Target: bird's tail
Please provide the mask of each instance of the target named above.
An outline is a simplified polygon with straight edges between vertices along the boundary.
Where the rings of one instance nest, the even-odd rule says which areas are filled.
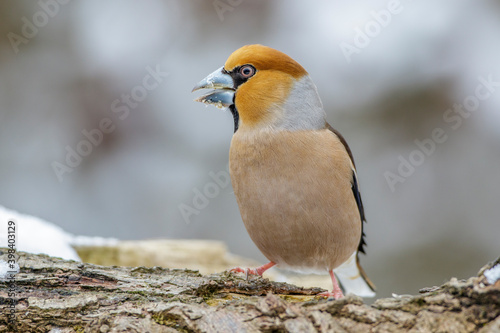
[[[357,250],[346,262],[334,270],[334,272],[338,279],[341,285],[344,290],[345,294],[352,293],[362,297],[375,297],[375,288],[374,284],[370,281],[362,267],[360,265]]]

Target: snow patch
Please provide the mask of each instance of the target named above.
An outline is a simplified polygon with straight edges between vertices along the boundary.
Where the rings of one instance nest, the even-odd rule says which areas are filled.
[[[81,260],[72,245],[79,246],[104,246],[115,245],[119,240],[112,238],[81,236],[76,236],[64,231],[61,227],[37,217],[19,213],[1,206],[0,207],[0,247],[7,247],[8,233],[8,221],[15,221],[15,250],[38,254],[44,254],[69,260],[81,261]]]
[[[119,241],[118,239],[114,238],[95,237],[85,236],[74,236],[72,240],[71,241],[71,245],[78,246],[112,246],[116,245]]]
[[[498,264],[493,267],[487,270],[483,273],[487,280],[489,284],[493,284],[497,282],[496,281],[500,280],[500,264]]]
[[[0,246],[7,246],[8,221],[14,221],[16,234],[15,241],[15,247],[17,251],[21,251],[33,253],[41,253],[56,257],[60,257],[64,259],[81,261],[75,250],[71,247],[70,242],[73,236],[54,224],[33,216],[22,214],[12,210],[0,206]]]
[[[10,276],[7,275],[18,274],[20,269],[18,263],[15,263],[13,268],[10,267],[10,264],[3,260],[0,260],[0,279],[6,279]]]

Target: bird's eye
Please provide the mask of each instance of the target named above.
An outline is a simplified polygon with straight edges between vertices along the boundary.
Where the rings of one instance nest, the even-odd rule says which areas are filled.
[[[255,73],[255,69],[253,66],[249,65],[245,65],[240,68],[239,72],[244,78],[248,78],[254,75]]]

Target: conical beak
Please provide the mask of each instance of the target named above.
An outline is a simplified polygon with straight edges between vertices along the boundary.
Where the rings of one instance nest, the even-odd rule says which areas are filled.
[[[220,108],[228,107],[234,103],[234,94],[235,92],[233,78],[221,67],[202,80],[193,88],[192,92],[201,89],[215,89],[195,99],[195,101],[214,105]]]

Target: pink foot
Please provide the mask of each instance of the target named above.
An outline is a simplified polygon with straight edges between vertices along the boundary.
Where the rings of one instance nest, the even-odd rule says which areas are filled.
[[[246,279],[248,279],[248,275],[257,275],[262,276],[263,273],[270,268],[276,265],[274,262],[269,262],[269,263],[253,269],[251,268],[246,268],[236,267],[230,270],[230,272],[243,273],[245,273],[246,277]]]
[[[334,297],[332,298],[339,299],[344,298],[344,296],[341,290],[337,291],[333,291],[332,289],[332,292],[323,292],[318,294],[318,296],[328,298]]]
[[[323,297],[328,297],[326,298],[334,297],[335,299],[339,299],[344,298],[342,291],[337,282],[335,276],[332,269],[329,272],[332,280],[333,288],[332,292],[323,292],[318,294],[318,296]]]

